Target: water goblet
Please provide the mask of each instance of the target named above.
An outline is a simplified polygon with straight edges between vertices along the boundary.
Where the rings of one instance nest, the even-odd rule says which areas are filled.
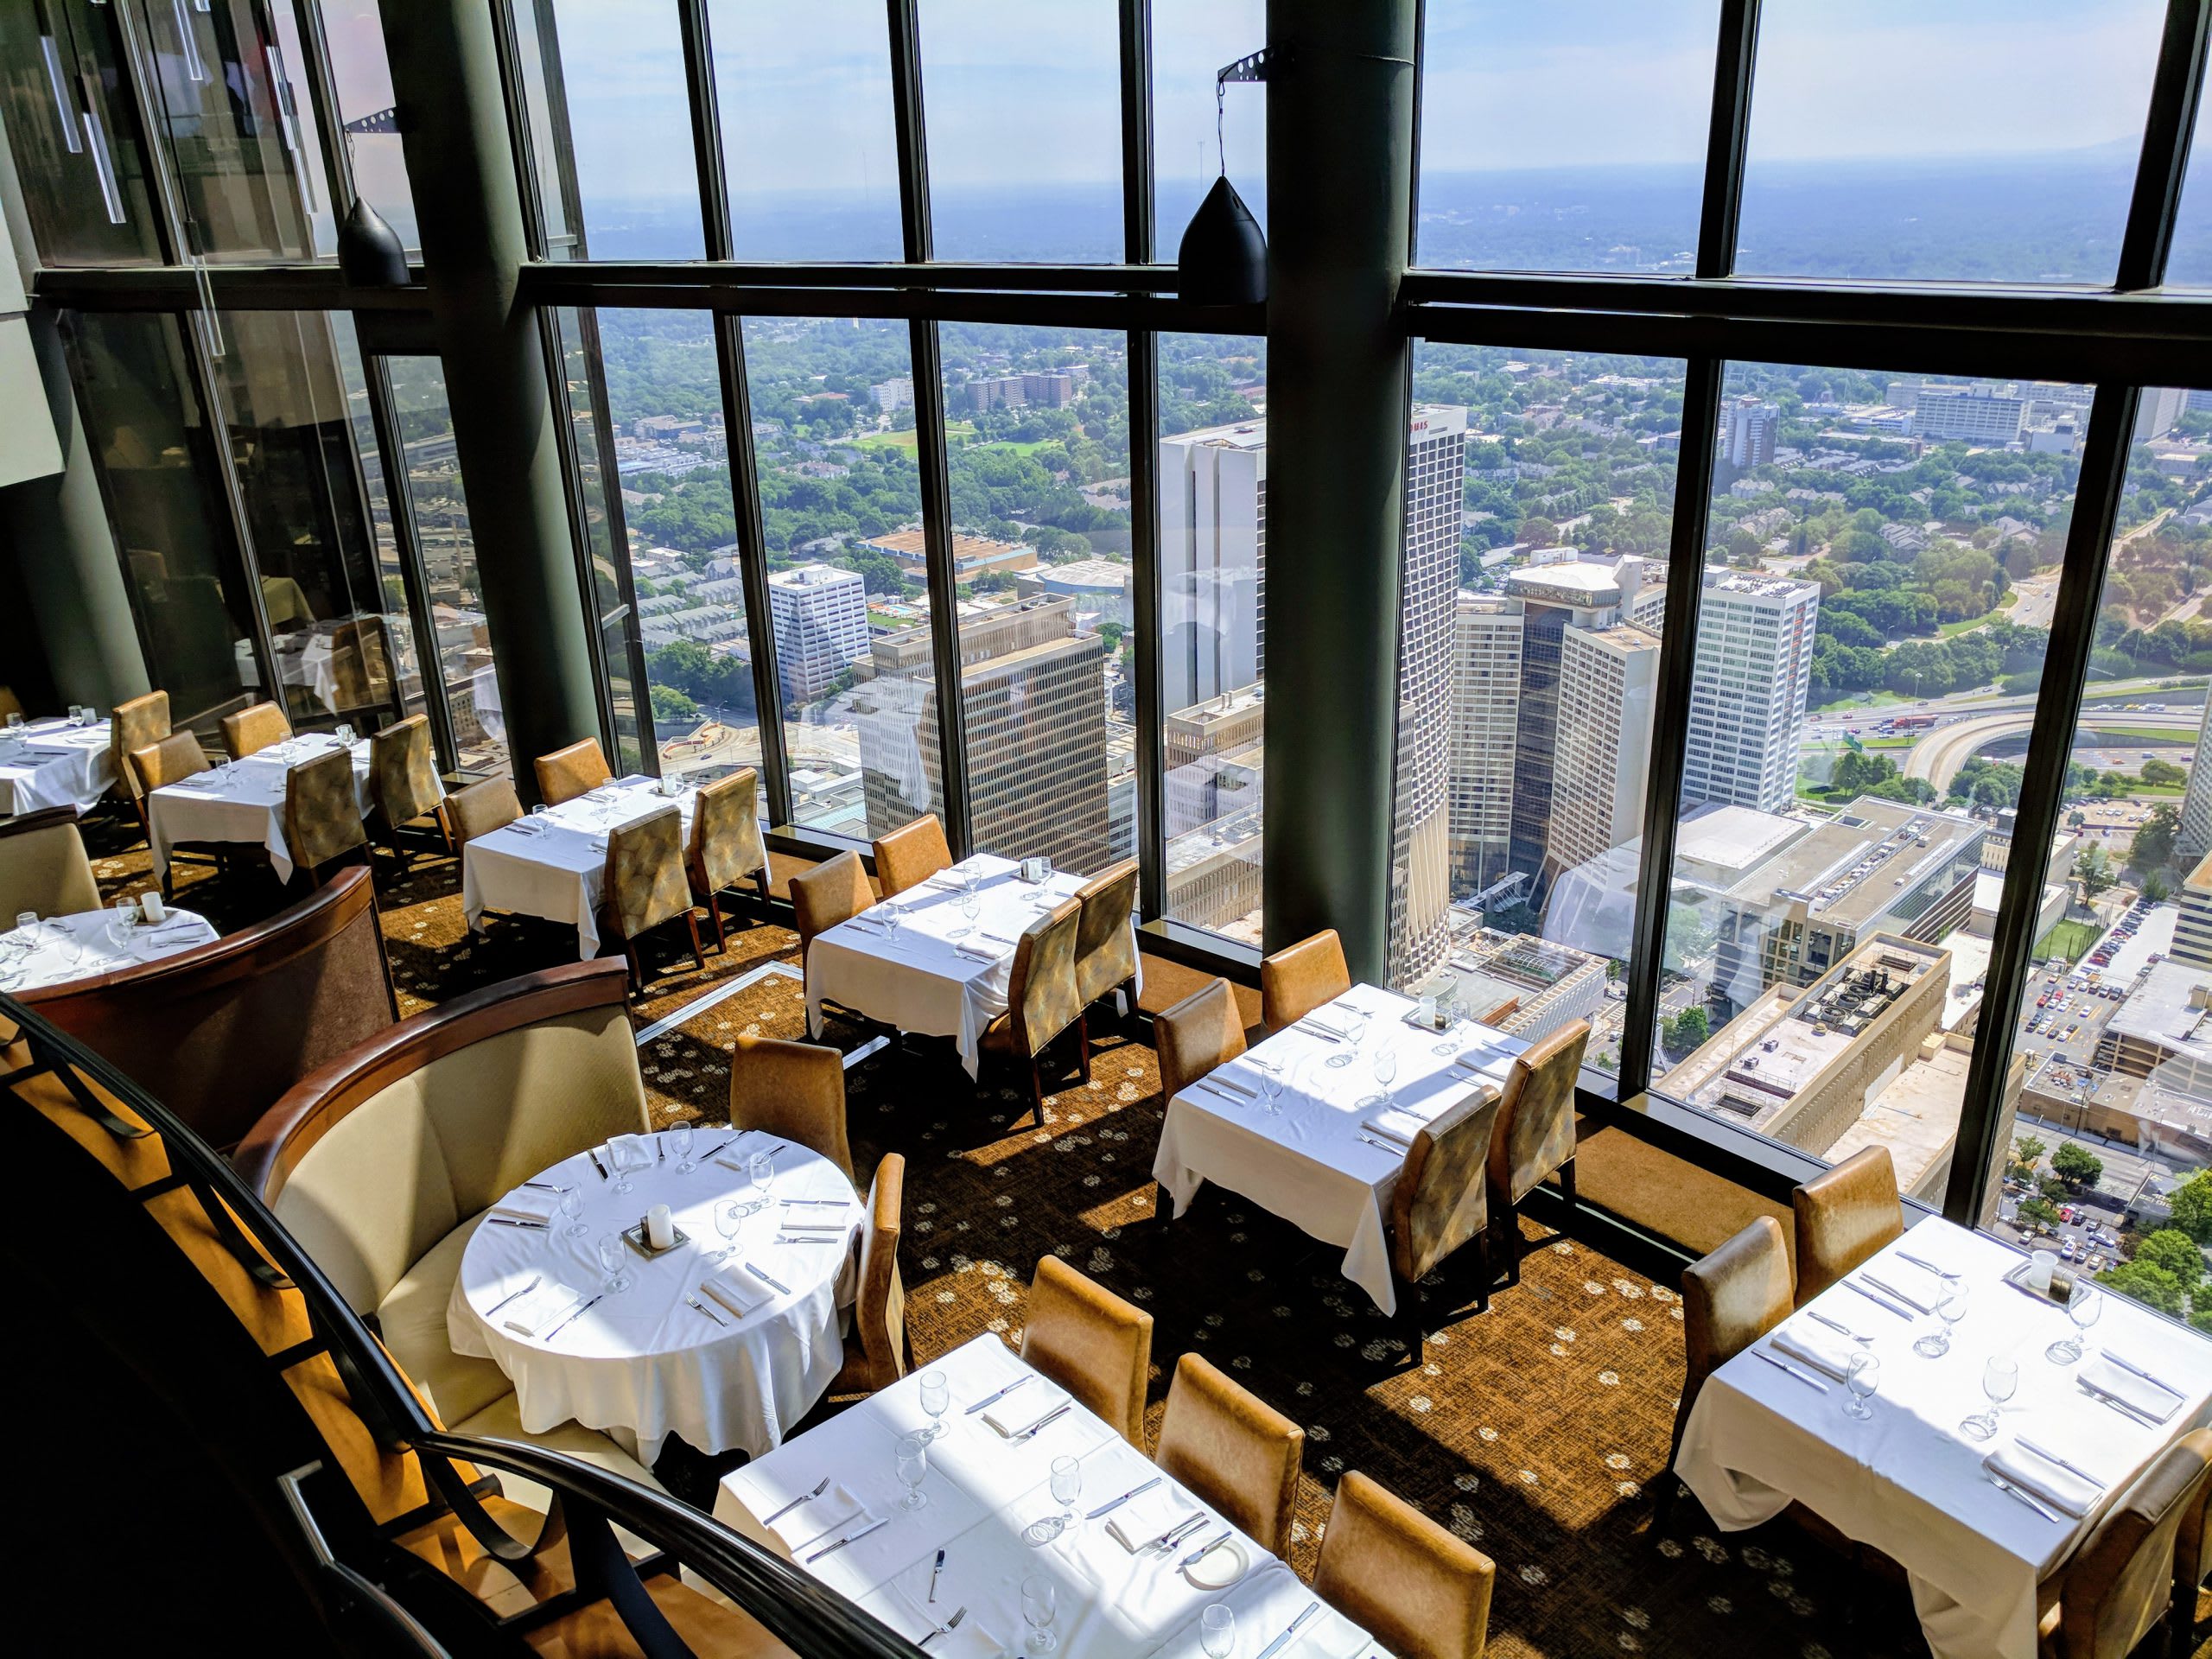
[[[124,897],[115,900],[108,929],[110,941],[119,949],[127,945],[131,933],[138,924],[140,918],[139,904],[135,898]]]
[[[1262,1110],[1269,1116],[1281,1115],[1285,1083],[1277,1062],[1248,1055],[1251,1064],[1259,1075],[1260,1103]]]
[[[1236,1646],[1236,1619],[1232,1610],[1224,1603],[1209,1605],[1202,1612],[1200,1624],[1200,1640],[1203,1651],[1211,1659],[1230,1659]]]
[[[734,1199],[723,1199],[714,1205],[713,1217],[717,1232],[723,1237],[725,1247],[712,1258],[718,1263],[727,1261],[735,1251],[734,1241],[743,1220],[752,1211],[748,1206]]]
[[[1879,1388],[1880,1360],[1870,1352],[1861,1350],[1850,1356],[1845,1379],[1849,1398],[1843,1408],[1847,1415],[1862,1421],[1871,1418],[1872,1414],[1866,1402]]]
[[[1914,1343],[1914,1352],[1926,1357],[1941,1357],[1950,1350],[1952,1331],[1967,1313],[1969,1299],[1966,1281],[1955,1276],[1947,1276],[1942,1281],[1936,1306],[1936,1313],[1942,1323],[1941,1328],[1920,1338]]]
[[[595,1253],[605,1276],[604,1291],[613,1294],[626,1293],[632,1282],[625,1269],[626,1247],[618,1233],[603,1234],[596,1242]]]
[[[694,1128],[688,1121],[677,1121],[665,1132],[669,1147],[676,1155],[675,1172],[684,1174],[693,1173],[696,1166],[692,1156],[694,1143]]]
[[[350,749],[357,741],[356,730],[350,723],[341,722],[336,728],[334,734],[340,744]]]
[[[763,1150],[752,1153],[746,1160],[746,1179],[748,1199],[745,1213],[752,1214],[765,1207],[768,1200],[774,1174],[774,1160],[772,1152]]]
[[[921,1432],[902,1434],[896,1446],[896,1471],[899,1480],[907,1490],[897,1502],[897,1508],[912,1512],[923,1507],[927,1503],[927,1496],[919,1490],[927,1471],[926,1438]]]
[[[900,928],[905,914],[903,907],[894,901],[886,900],[880,907],[880,916],[887,945],[893,949],[897,949]]]
[[[2046,1350],[2046,1357],[2056,1364],[2070,1364],[2081,1360],[2085,1351],[2082,1336],[2101,1314],[2103,1298],[2085,1274],[2077,1276],[2065,1311],[2076,1329],[2075,1334],[2052,1344]]]
[[[632,1147],[627,1142],[615,1141],[609,1144],[608,1154],[616,1175],[612,1189],[615,1193],[627,1195],[634,1191],[634,1184],[631,1178],[636,1168],[635,1155]]]
[[[1389,1090],[1397,1074],[1398,1064],[1396,1051],[1385,1037],[1370,1054],[1370,1069],[1377,1087],[1368,1103],[1378,1105],[1389,1103]]]
[[[562,1188],[558,1207],[560,1214],[569,1223],[563,1230],[563,1236],[571,1238],[580,1237],[589,1230],[582,1218],[584,1208],[582,1184],[572,1184]]]
[[[1993,1356],[1986,1363],[1982,1381],[1983,1392],[1991,1403],[1990,1410],[1967,1417],[1961,1425],[1961,1432],[1978,1441],[1986,1441],[1993,1437],[1998,1428],[1998,1408],[2012,1397],[2018,1387],[2018,1371],[2017,1362],[2006,1356]]]
[[[1028,1653],[1040,1655],[1055,1651],[1059,1643],[1051,1629],[1056,1614],[1056,1587],[1053,1580],[1042,1574],[1033,1574],[1022,1580],[1020,1591],[1022,1615],[1031,1631],[1026,1643]]]
[[[1369,1021],[1364,1012],[1355,1008],[1340,1009],[1344,1039],[1338,1052],[1331,1056],[1325,1064],[1332,1068],[1341,1068],[1351,1065],[1365,1039]]]
[[[971,931],[980,912],[981,898],[971,882],[959,897],[959,908],[968,925],[963,926],[954,937],[964,938]]]
[[[941,1371],[930,1371],[920,1374],[918,1392],[920,1405],[932,1421],[928,1429],[924,1432],[925,1442],[932,1442],[946,1432],[943,1419],[950,1405],[950,1390],[946,1378]]]
[[[1055,1459],[1052,1465],[1049,1484],[1050,1494],[1062,1507],[1060,1519],[1064,1527],[1076,1524],[1075,1506],[1082,1493],[1081,1465],[1074,1457],[1065,1456]]]

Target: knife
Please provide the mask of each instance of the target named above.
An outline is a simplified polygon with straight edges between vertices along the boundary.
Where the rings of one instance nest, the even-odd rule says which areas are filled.
[[[770,1275],[748,1261],[745,1265],[750,1273],[780,1293],[790,1295],[789,1287]]]
[[[1071,1402],[1064,1402],[1032,1424],[1008,1438],[1014,1441],[1026,1441],[1032,1439],[1043,1429],[1071,1409]]]
[[[502,1299],[486,1312],[486,1318],[495,1315],[512,1302],[537,1287],[542,1281],[542,1274],[533,1277],[530,1282],[517,1291]]]
[[[608,1178],[608,1173],[601,1160],[595,1149],[587,1147],[587,1154],[603,1181]]]
[[[1828,1391],[1827,1385],[1800,1368],[1764,1351],[1754,1348],[1751,1351],[1763,1360],[1824,1394]]]
[[[2050,1509],[2023,1490],[1986,1470],[1985,1476],[1999,1489],[2035,1511],[2047,1520],[2056,1522],[2061,1518]]]
[[[1154,1547],[1165,1553],[1172,1553],[1175,1547],[1192,1535],[1205,1525],[1208,1517],[1201,1512],[1191,1516],[1172,1528],[1155,1541]]]
[[[739,1139],[742,1138],[741,1134],[734,1135],[713,1150],[702,1155],[702,1159],[712,1159],[717,1157]]]
[[[2187,1397],[2182,1391],[2158,1376],[2120,1356],[2107,1347],[2103,1351],[2105,1357],[2121,1369],[2153,1383],[2180,1400]]]
[[[890,1516],[879,1518],[856,1531],[846,1535],[825,1548],[809,1555],[806,1559],[808,1564],[817,1561],[888,1523]]]
[[[1257,1091],[1216,1072],[1207,1080],[1220,1087],[1230,1090],[1249,1098],[1257,1098]]]
[[[1336,1034],[1309,1024],[1299,1023],[1295,1027],[1303,1033],[1332,1043],[1341,1043],[1344,1039]]]
[[[1318,1601],[1309,1605],[1291,1624],[1288,1628],[1262,1649],[1256,1659],[1271,1659],[1291,1642],[1299,1631],[1319,1611],[1319,1605]]]
[[[1946,1270],[1929,1262],[1907,1252],[1900,1250],[1897,1253],[1900,1259],[1941,1278],[1947,1278],[1950,1276]]]
[[[493,1216],[486,1217],[491,1224],[537,1230],[545,1230],[549,1224],[502,1217]]]
[[[543,1340],[549,1341],[569,1324],[604,1298],[605,1292],[593,1296],[565,1317],[551,1330],[546,1332]]]
[[[946,1552],[943,1548],[937,1550],[930,1579],[926,1601],[934,1604],[938,1577],[944,1563]]]
[[[1914,1316],[1897,1304],[1859,1284],[1856,1280],[1847,1278],[1841,1281],[1846,1286],[1895,1316],[1910,1322]]]
[[[988,1395],[965,1408],[963,1414],[975,1414],[984,1410],[1014,1391],[1033,1380],[1033,1374],[1026,1374],[1016,1378],[994,1393]]]
[[[2034,1455],[2090,1483],[2101,1491],[2107,1484],[2088,1471],[2050,1452],[2023,1436],[2015,1435],[2016,1443]]]
[[[1855,1341],[1864,1343],[1871,1341],[1841,1322],[1811,1308],[1806,1308],[1805,1313],[1808,1318]]]
[[[1212,1539],[1191,1554],[1182,1558],[1178,1563],[1179,1568],[1186,1568],[1195,1564],[1212,1551],[1229,1541],[1234,1529],[1225,1525],[1221,1532]]]
[[[1155,1477],[1135,1487],[1102,1505],[1089,1511],[1085,1518],[1095,1521],[1112,1512],[1135,1497],[1160,1484],[1162,1477]]]

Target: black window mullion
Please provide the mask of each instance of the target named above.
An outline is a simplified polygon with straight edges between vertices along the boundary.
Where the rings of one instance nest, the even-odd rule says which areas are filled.
[[[296,13],[305,63],[302,66],[315,113],[332,198],[330,204],[334,229],[341,228],[357,190],[350,152],[346,143],[342,113],[335,89],[321,0],[302,0]],[[270,39],[276,39],[273,23],[270,25]],[[282,97],[281,90],[272,92],[272,96]]]
[[[548,258],[545,221],[518,35],[514,27],[513,9],[518,0],[492,0],[492,13],[496,49],[500,59],[504,94],[524,225],[526,250],[532,261]],[[559,119],[558,112],[549,112],[552,119]]]
[[[1702,278],[1722,278],[1733,272],[1738,232],[1761,0],[1722,0],[1695,275]]]
[[[593,439],[597,450],[603,507],[607,518],[610,559],[615,574],[632,707],[632,721],[638,731],[642,760],[658,776],[658,767],[651,721],[649,684],[629,550],[630,545],[601,349],[595,308],[575,308],[585,381],[592,403]],[[603,666],[605,619],[599,612],[595,582],[586,571],[586,589],[592,609],[592,631]],[[568,453],[580,525],[588,526],[580,461],[572,450]],[[610,738],[620,729],[612,704],[612,669],[607,667]],[[565,385],[565,362],[559,368],[556,384]],[[578,533],[588,548],[588,528]],[[573,431],[573,418],[563,422]]]
[[[1164,811],[1165,761],[1158,495],[1159,406],[1158,334],[1140,329],[1128,337],[1128,429],[1130,450],[1132,567],[1130,628],[1134,636],[1135,687],[1135,851],[1140,861],[1140,911],[1144,917],[1159,918],[1166,914],[1167,880]]]
[[[734,245],[709,21],[705,0],[678,0],[679,28],[685,62],[686,82],[706,255],[710,261],[728,261],[734,257]]]
[[[1154,258],[1154,222],[1152,16],[1151,0],[1120,0],[1121,135],[1124,202],[1125,259],[1131,264],[1146,264]]]
[[[2212,8],[2202,0],[2168,0],[2141,150],[2114,285],[2122,291],[2155,287],[2163,281],[2173,235],[2205,70],[2209,36],[2212,36]]]
[[[119,72],[117,84],[130,104],[143,152],[146,173],[157,212],[156,228],[165,261],[171,265],[188,264],[192,250],[185,245],[187,217],[160,96],[149,81],[150,60],[129,3],[105,6],[116,32]]]
[[[392,397],[388,365],[382,354],[362,353],[364,378],[390,522],[397,552],[402,587],[407,601],[424,704],[442,772],[457,772],[459,760],[428,582],[415,518],[405,453]]]
[[[2002,1105],[2014,1053],[2019,1010],[2027,986],[2050,849],[2057,830],[2094,636],[2103,580],[2140,398],[2137,388],[2101,385],[2093,401],[2014,824],[2010,863],[2001,893],[1943,1206],[1947,1217],[1969,1227],[1979,1223],[2004,1126]]]

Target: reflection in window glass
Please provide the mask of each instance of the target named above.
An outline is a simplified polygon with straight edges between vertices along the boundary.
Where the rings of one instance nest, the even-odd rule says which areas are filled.
[[[246,689],[258,682],[242,575],[214,468],[218,465],[203,407],[192,385],[187,346],[174,317],[161,315],[79,313],[67,318],[84,421],[98,461],[153,684],[169,692],[173,720],[213,738],[219,718],[255,699]]]
[[[157,261],[161,251],[145,172],[145,155],[121,71],[121,54],[110,9],[85,0],[48,0],[45,6],[0,5],[0,105],[4,107],[10,143],[41,261],[50,265],[141,264]]]
[[[505,724],[486,618],[483,609],[467,506],[460,474],[442,364],[437,358],[395,356],[386,359],[404,456],[407,505],[414,523],[459,763],[467,772],[504,775],[511,772]]]
[[[1062,0],[1052,5],[978,6],[958,0],[921,0],[920,32],[935,255],[945,260],[1114,262],[1122,257],[1117,7],[1109,0]]]
[[[349,124],[393,110],[395,99],[377,0],[320,0],[340,119]],[[351,131],[346,141],[358,190],[412,250],[420,244],[401,136],[396,131]],[[336,211],[342,216],[351,204],[340,202]]]
[[[2212,497],[2212,476],[2192,447],[2212,426],[2212,396],[2166,388],[2145,391],[2101,600],[2098,639],[2070,754],[2060,829],[2047,862],[2031,976],[2016,1036],[2017,1106],[2000,1145],[2001,1184],[1983,1214],[1999,1236],[2078,1257],[2109,1287],[2212,1332],[2212,1278],[2201,1253],[2212,1238],[2212,1022],[2202,990],[2212,980],[2212,736],[2201,671],[2212,665],[2212,630],[2190,600],[2212,577],[2212,528],[2201,507]]]
[[[1887,1149],[1902,1192],[1941,1203],[1952,1159],[1993,922],[2005,880],[2038,879],[2044,857],[2009,858],[2010,836],[2073,499],[2090,388],[2055,383],[1991,384],[1738,362],[1727,373],[1706,556],[1654,1071],[1656,1089],[1717,1116],[1834,1162],[1872,1145]]]
[[[627,557],[636,602],[636,632],[643,647],[651,720],[661,775],[703,783],[760,762],[759,726],[713,321],[702,313],[601,310],[598,317],[613,443],[628,535]]]
[[[771,614],[783,709],[794,824],[868,841],[923,810],[941,810],[934,726],[925,739],[921,719],[932,675],[920,541],[914,393],[907,326],[882,320],[747,318],[743,335],[764,524]]]
[[[1418,343],[1408,455],[1391,924],[1391,973],[1402,986],[1452,995],[1462,1013],[1532,1038],[1577,1017],[1592,1024],[1587,1064],[1608,1074],[1618,1070],[1623,989],[1637,881],[1681,415],[1684,371],[1680,361]]]
[[[542,61],[525,73],[525,84],[548,101],[545,111],[533,119],[533,144],[565,143],[565,153],[539,156],[540,168],[570,167],[582,223],[590,257],[611,260],[699,259],[705,254],[677,8],[665,0],[553,0],[550,16],[539,4],[534,28]],[[557,193],[548,193],[549,236],[555,233]]]
[[[1134,698],[1122,655],[1129,598],[1128,419],[1126,339],[1119,334],[1052,327],[947,324],[942,328],[945,399],[971,834],[974,849],[1014,858],[1046,855],[1060,868],[1090,873],[1135,850]],[[932,760],[933,708],[924,708],[922,756]]]
[[[607,481],[617,467],[607,423],[601,418],[594,370],[599,351],[595,314],[564,308],[553,312],[560,340],[564,383],[591,574],[592,623],[599,637],[609,686],[616,753],[612,759],[620,774],[645,771],[645,739],[640,735],[632,652],[632,611],[624,588],[627,534],[617,535],[622,522],[619,493],[610,498]]]
[[[1719,18],[1718,0],[1653,6],[1645,0],[1586,0],[1573,6],[1517,4],[1515,0],[1430,0],[1424,11],[1417,264],[1438,268],[1688,272],[1694,267]]]
[[[1819,0],[1771,0],[1762,11],[1738,264],[1744,272],[1841,277],[2105,283],[2113,276],[2143,132],[2164,7],[2157,0],[2113,0],[2087,8],[2066,0],[1960,0],[1938,7],[1916,0],[1867,0],[1843,8]],[[1870,86],[1882,88],[1878,110],[1866,99]]]
[[[2165,278],[2169,285],[2212,286],[2212,148],[2205,141],[2207,127],[2202,103],[2178,211]]]
[[[804,7],[762,6],[747,0],[712,0],[710,15],[717,101],[725,150],[734,251],[740,259],[896,260],[903,257],[899,190],[885,9],[879,0],[813,0]]]
[[[1266,513],[1265,340],[1249,336],[1168,335],[1160,337],[1159,527],[1166,917],[1256,947],[1261,944],[1264,752],[1264,568]]]
[[[396,545],[382,567],[365,517],[364,477],[356,435],[370,432],[367,398],[350,321],[341,313],[229,312],[222,318],[230,348],[220,364],[224,413],[255,557],[262,604],[274,646],[277,685],[269,692],[299,729],[349,723],[365,733],[421,708],[422,689]]]
[[[1182,234],[1215,179],[1224,172],[1263,226],[1266,222],[1266,87],[1257,83],[1234,83],[1224,87],[1217,128],[1216,74],[1219,69],[1265,47],[1267,36],[1264,0],[1155,0],[1152,9],[1154,124],[1156,232],[1155,258],[1174,260]]]

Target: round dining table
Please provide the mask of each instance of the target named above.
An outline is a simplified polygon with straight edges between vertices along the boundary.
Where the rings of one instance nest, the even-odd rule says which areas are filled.
[[[608,1433],[651,1465],[671,1433],[709,1455],[740,1449],[755,1456],[774,1448],[820,1398],[843,1363],[842,1322],[855,1293],[862,1201],[840,1167],[809,1148],[765,1132],[723,1128],[695,1131],[688,1172],[670,1135],[625,1137],[634,1154],[626,1177],[608,1146],[582,1151],[544,1170],[483,1214],[467,1247],[448,1308],[448,1337],[455,1353],[492,1359],[513,1382],[524,1429],[543,1433],[569,1420]],[[600,1245],[641,1225],[647,1211],[666,1204],[678,1243],[652,1255],[626,1241],[615,1245],[626,1287],[611,1289]],[[728,1238],[716,1226],[718,1204],[753,1205]],[[773,1173],[763,1190],[746,1173],[753,1154],[770,1152]],[[745,1312],[716,1298],[707,1281],[728,1273]],[[573,1188],[582,1213],[571,1217],[557,1206]]]

